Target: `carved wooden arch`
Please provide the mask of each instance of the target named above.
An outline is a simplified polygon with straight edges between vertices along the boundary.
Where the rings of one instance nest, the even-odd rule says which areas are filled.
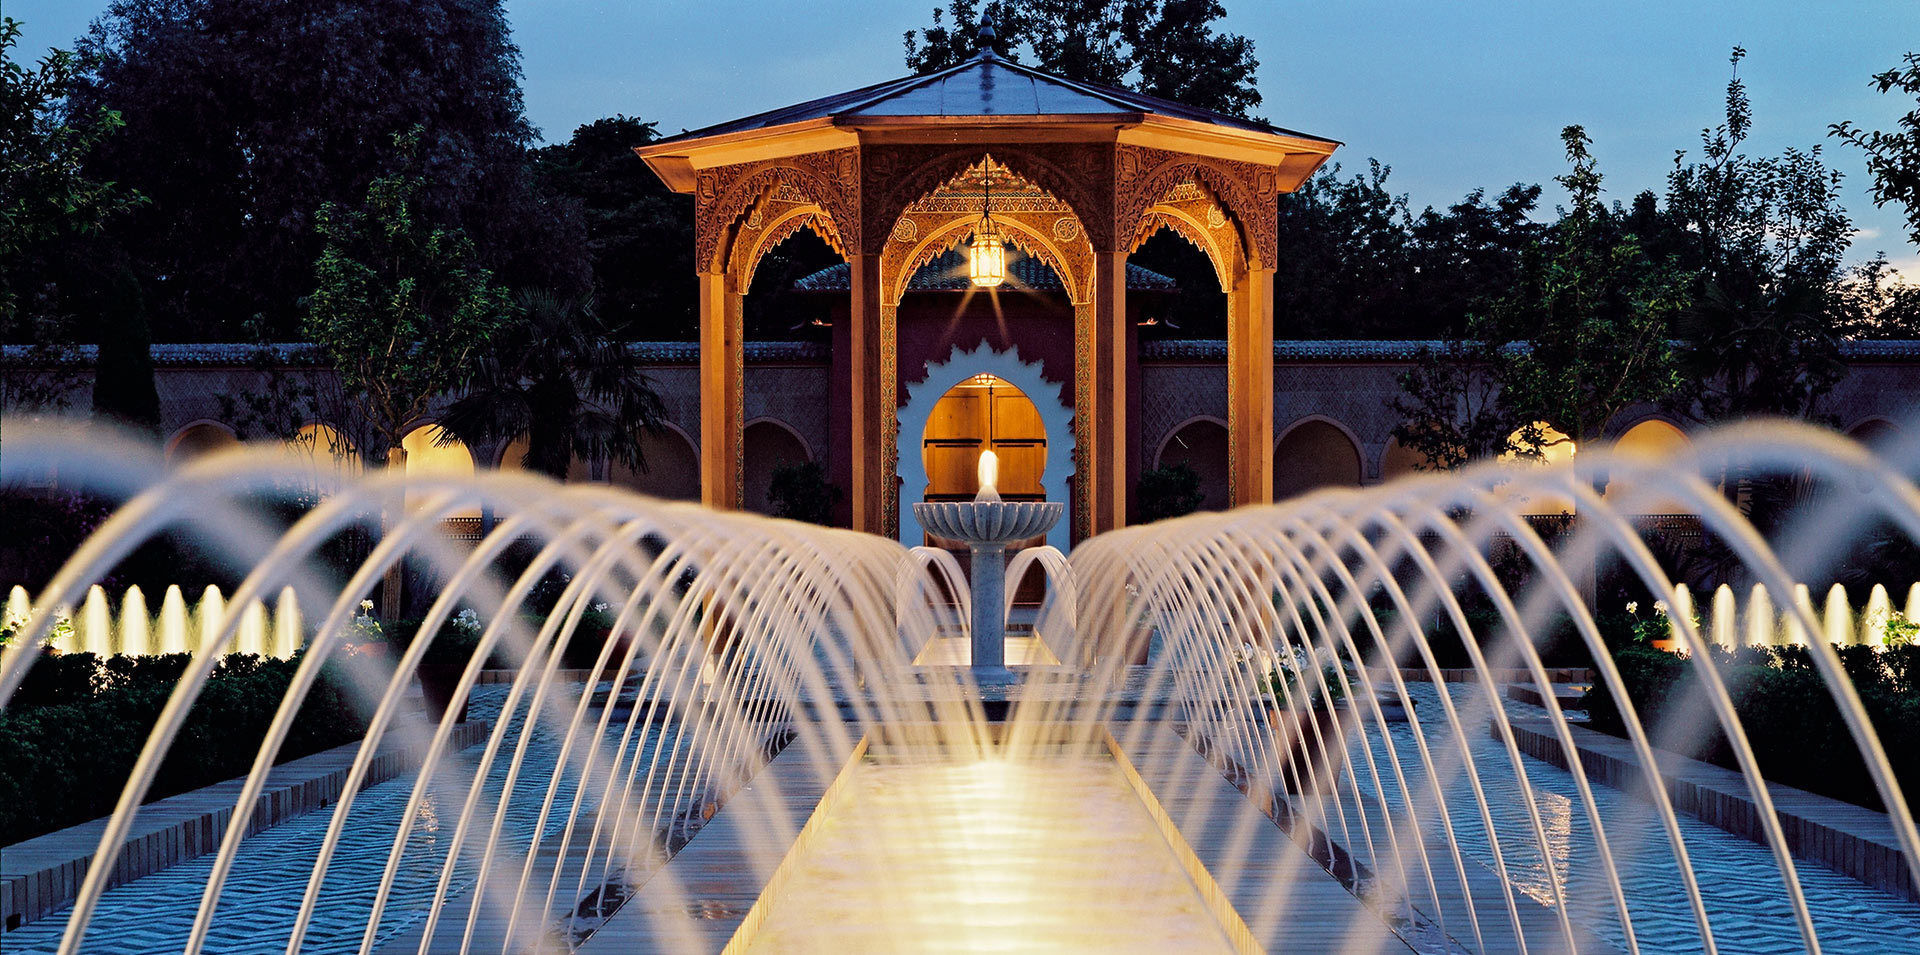
[[[1246,267],[1246,258],[1237,233],[1226,220],[1217,228],[1212,228],[1185,209],[1170,205],[1156,205],[1148,210],[1128,251],[1130,256],[1162,229],[1173,232],[1208,256],[1223,291],[1230,291],[1235,276]],[[1226,233],[1224,247],[1222,233]]]
[[[775,213],[771,222],[764,222],[756,228],[748,228],[754,220],[751,212],[743,226],[742,236],[751,231],[752,238],[747,241],[735,239],[726,272],[732,290],[745,295],[749,291],[758,267],[767,253],[803,229],[810,230],[844,258],[846,252],[823,209],[814,204],[791,205]]]
[[[1116,223],[1122,234],[1136,235],[1148,212],[1183,182],[1194,181],[1217,203],[1235,225],[1250,268],[1272,268],[1277,258],[1277,200],[1280,194],[1277,170],[1251,163],[1205,158],[1144,147],[1120,146],[1116,160]]]
[[[994,218],[1006,243],[1041,260],[1059,277],[1070,302],[1079,304],[1089,300],[1091,248],[1065,250],[1045,231],[1018,213],[996,213]],[[897,242],[890,243],[882,259],[882,301],[889,306],[898,306],[915,272],[942,254],[957,247],[973,229],[977,217],[958,215],[926,234],[910,246]],[[1079,245],[1087,246],[1083,236],[1076,235]],[[1048,218],[1059,218],[1048,212]]]
[[[747,216],[781,185],[794,188],[810,203],[820,208],[835,234],[835,243],[840,249],[859,248],[860,197],[856,186],[860,166],[858,149],[849,148],[736,166],[721,167],[699,173],[696,183],[696,266],[701,272],[716,273],[731,263],[732,247]]]
[[[988,157],[1065,204],[1094,248],[1112,248],[1113,238],[1110,214],[1112,204],[1110,147],[1076,143],[1019,145],[998,144],[957,147],[935,146],[867,146],[862,162],[864,250],[874,253],[914,202],[931,195]]]

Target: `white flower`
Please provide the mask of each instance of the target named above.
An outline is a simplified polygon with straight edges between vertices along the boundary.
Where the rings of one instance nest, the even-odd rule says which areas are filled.
[[[1638,610],[1638,601],[1629,601],[1625,606],[1626,611],[1630,614],[1637,614]]]
[[[609,605],[605,602],[599,602],[593,605],[593,611],[603,613],[607,611]]]
[[[374,603],[369,599],[365,599],[360,602],[360,608],[363,614],[370,614],[374,608]]]
[[[1668,607],[1665,601],[1655,601],[1653,608],[1656,614],[1665,616],[1668,612]]]

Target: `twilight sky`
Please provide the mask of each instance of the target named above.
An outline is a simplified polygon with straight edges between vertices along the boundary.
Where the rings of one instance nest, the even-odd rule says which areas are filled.
[[[1390,183],[1418,206],[1448,204],[1476,186],[1495,191],[1517,181],[1544,183],[1548,206],[1565,196],[1550,180],[1564,169],[1557,131],[1570,122],[1587,126],[1612,197],[1625,201],[1642,188],[1661,189],[1677,148],[1697,152],[1699,130],[1720,120],[1731,46],[1749,50],[1742,68],[1757,116],[1749,153],[1824,143],[1828,161],[1847,175],[1846,203],[1859,229],[1852,260],[1883,250],[1912,278],[1920,279],[1920,251],[1906,242],[1901,213],[1871,207],[1861,154],[1826,138],[1828,124],[1842,120],[1886,130],[1913,102],[1872,92],[1867,79],[1920,45],[1920,2],[1898,0],[1345,0],[1335,3],[1226,0],[1226,27],[1255,41],[1263,115],[1274,123],[1346,142],[1335,158],[1352,170],[1374,156],[1394,168]],[[576,125],[618,112],[658,121],[666,133],[697,127],[902,75],[902,33],[927,23],[934,0],[506,0],[525,69],[524,89],[530,117],[548,139],[565,139]],[[49,45],[68,46],[108,0],[3,0],[0,11],[26,24],[22,51],[35,58]]]

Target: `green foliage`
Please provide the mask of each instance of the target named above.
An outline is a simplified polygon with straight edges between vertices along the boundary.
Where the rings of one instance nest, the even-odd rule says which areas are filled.
[[[321,348],[337,372],[358,416],[387,449],[398,449],[405,434],[435,398],[457,386],[512,313],[512,301],[477,262],[473,244],[462,230],[434,224],[420,199],[425,180],[414,150],[424,130],[417,127],[395,140],[404,161],[402,170],[374,180],[368,187],[364,204],[353,210],[330,204],[317,217],[323,244],[304,328],[308,338]]]
[[[632,339],[692,339],[697,337],[697,287],[693,280],[693,202],[674,194],[631,150],[659,138],[655,123],[618,115],[577,127],[568,141],[533,151],[534,175],[546,188],[578,205],[584,225],[586,254],[590,258],[598,314],[613,334]]]
[[[1585,441],[1600,437],[1607,422],[1632,405],[1663,399],[1681,386],[1671,342],[1673,318],[1684,305],[1684,284],[1670,266],[1650,260],[1637,239],[1600,200],[1602,178],[1583,129],[1572,125],[1561,132],[1571,170],[1557,179],[1571,194],[1572,206],[1523,260],[1516,290],[1496,302],[1490,314],[1496,341],[1526,340],[1529,347],[1501,352],[1501,400],[1525,426],[1517,444],[1521,452],[1539,454],[1557,440]],[[1567,436],[1550,442],[1532,423],[1544,422]]]
[[[973,0],[950,0],[946,10],[933,9],[931,26],[905,33],[906,65],[916,73],[927,74],[961,64],[977,53],[980,16],[991,15],[995,25],[994,52],[1017,62],[1026,48],[1040,69],[1071,80],[1131,89],[1194,107],[1245,118],[1262,100],[1254,84],[1258,64],[1251,41],[1238,34],[1217,32],[1216,23],[1226,15],[1220,0],[1030,0],[1020,3],[992,0],[982,8]]]
[[[54,50],[32,68],[15,59],[22,26],[14,19],[0,17],[0,345],[28,345],[32,364],[46,367],[81,333],[95,331],[74,320],[84,304],[66,300],[62,289],[86,284],[65,281],[75,268],[89,265],[86,253],[105,225],[142,201],[138,194],[86,170],[85,163],[124,124],[119,113],[109,108],[79,109],[66,103],[86,62],[71,52]],[[61,406],[71,376],[57,372],[23,372],[9,363],[0,362],[0,413]]]
[[[1414,366],[1397,377],[1402,393],[1391,400],[1391,406],[1401,421],[1390,434],[1402,446],[1418,455],[1420,470],[1443,470],[1490,458],[1510,450],[1510,437],[1520,422],[1511,408],[1500,401],[1500,373],[1507,367],[1502,344],[1471,334],[1466,339],[1446,341],[1439,350],[1421,347]]]
[[[1910,52],[1903,55],[1903,66],[1874,74],[1871,85],[1883,95],[1897,90],[1916,99],[1916,106],[1898,119],[1896,131],[1866,131],[1846,122],[1833,124],[1829,134],[1867,153],[1868,171],[1873,178],[1872,193],[1876,207],[1896,203],[1905,207],[1910,242],[1920,246],[1920,53]]]
[[[478,350],[476,358],[461,380],[465,393],[440,418],[444,439],[457,439],[471,446],[527,439],[526,468],[564,481],[574,459],[611,460],[644,471],[644,434],[659,429],[665,413],[663,404],[629,348],[614,338],[585,304],[543,291],[527,291],[517,296],[514,320],[503,325]]]
[[[1754,648],[1734,652],[1714,647],[1709,650],[1728,687],[1739,720],[1767,779],[1874,808],[1882,808],[1856,745],[1806,647]],[[1654,741],[1701,740],[1693,755],[1732,769],[1736,764],[1725,737],[1700,699],[1703,690],[1688,659],[1638,642],[1617,648],[1613,656],[1629,698]],[[1865,646],[1836,648],[1897,777],[1910,781],[1920,772],[1920,648],[1909,645],[1877,649]],[[1598,682],[1583,703],[1595,728],[1617,735],[1625,735],[1619,706],[1603,684]]]
[[[0,719],[0,782],[0,844],[8,844],[110,813],[161,708],[192,658],[182,655],[101,660],[89,655],[44,658],[34,666]],[[148,798],[159,799],[248,772],[273,714],[285,694],[298,661],[269,659],[236,654],[223,660],[196,701],[159,770]],[[278,758],[292,759],[355,740],[365,732],[366,718],[344,676],[327,667],[304,702]]]
[[[254,0],[114,0],[79,45],[90,64],[71,101],[75,111],[116,110],[129,125],[87,164],[90,174],[138,189],[154,203],[109,231],[129,252],[144,283],[158,340],[237,340],[248,323],[260,322],[275,341],[293,338],[322,241],[314,226],[323,205],[355,203],[375,177],[398,162],[393,137],[419,122],[429,125],[417,156],[430,184],[420,199],[436,220],[461,224],[474,238],[483,263],[512,282],[567,287],[563,271],[583,265],[563,207],[541,199],[527,174],[526,151],[535,134],[523,117],[519,63],[501,0],[316,0],[294,3]],[[569,290],[585,293],[583,274]]]
[[[818,462],[810,461],[776,468],[772,473],[769,494],[775,516],[827,526],[834,526],[834,511],[844,494],[841,489],[828,481],[824,467]]]
[[[1136,506],[1144,523],[1180,516],[1194,512],[1204,499],[1199,475],[1186,462],[1182,461],[1168,466],[1142,470],[1136,488]]]
[[[1762,415],[1811,416],[1817,403],[1846,371],[1839,355],[1839,339],[1853,317],[1842,289],[1842,258],[1850,242],[1852,223],[1840,203],[1841,174],[1823,165],[1818,144],[1805,151],[1789,148],[1777,157],[1751,157],[1742,152],[1754,119],[1737,67],[1746,52],[1736,47],[1730,60],[1737,71],[1727,86],[1724,122],[1702,133],[1700,161],[1688,163],[1686,152],[1678,153],[1668,183],[1665,235],[1655,240],[1672,248],[1678,264],[1690,277],[1689,299],[1674,328],[1686,344],[1681,355],[1688,388],[1683,398],[1685,409],[1709,421]]]

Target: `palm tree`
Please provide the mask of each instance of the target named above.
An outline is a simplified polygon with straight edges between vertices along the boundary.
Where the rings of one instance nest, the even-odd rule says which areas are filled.
[[[535,289],[516,296],[518,318],[498,335],[467,377],[465,396],[454,403],[440,420],[444,442],[460,441],[472,446],[527,440],[524,467],[563,480],[573,458],[604,459],[644,472],[643,433],[659,430],[665,406],[623,343],[614,340],[587,303]]]

